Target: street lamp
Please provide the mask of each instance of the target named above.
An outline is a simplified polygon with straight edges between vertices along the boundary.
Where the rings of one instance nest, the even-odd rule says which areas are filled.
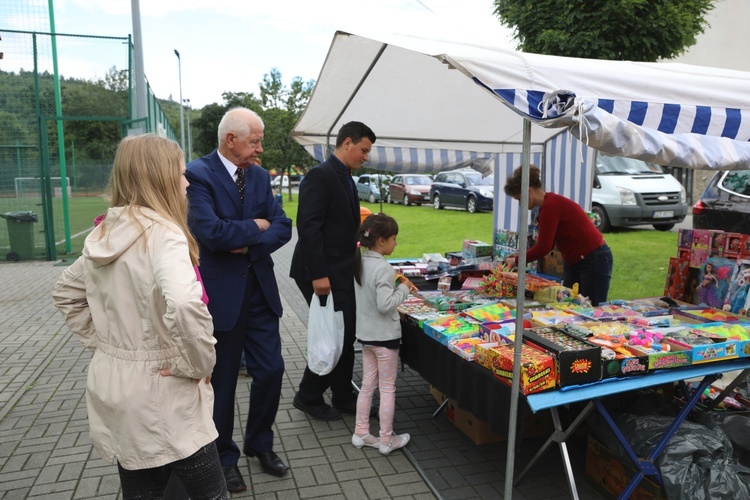
[[[187,107],[187,120],[188,142],[188,163],[192,161],[192,145],[191,137],[190,114],[191,109],[190,104],[190,99],[185,98],[183,101]]]
[[[181,135],[181,146],[184,154],[185,150],[185,139],[184,118],[183,101],[182,97],[181,74],[181,62],[180,53],[174,48],[174,52],[178,60],[179,83],[180,101],[180,113]]]

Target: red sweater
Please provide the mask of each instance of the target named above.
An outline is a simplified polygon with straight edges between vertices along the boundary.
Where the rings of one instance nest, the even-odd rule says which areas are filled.
[[[587,255],[606,242],[580,206],[568,198],[552,193],[546,193],[537,219],[539,231],[537,243],[527,251],[527,262],[531,262],[541,258],[552,250],[555,244],[560,251],[565,262],[569,265],[573,265],[579,262]]]

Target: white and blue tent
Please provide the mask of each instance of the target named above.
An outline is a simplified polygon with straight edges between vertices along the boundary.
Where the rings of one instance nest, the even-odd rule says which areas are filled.
[[[424,38],[390,35],[379,40],[337,31],[306,110],[292,132],[296,140],[321,162],[332,148],[339,126],[354,119],[368,123],[378,137],[368,165],[379,170],[428,173],[469,166],[479,171],[496,173],[495,228],[517,229],[518,204],[504,197],[500,188],[508,174],[522,163],[524,118],[535,124],[530,133],[530,162],[543,167],[546,188],[575,200],[585,208],[590,209],[594,154],[579,142],[608,153],[637,158],[668,166],[702,169],[750,169],[750,73],[680,64],[590,60],[522,53],[492,46]]]
[[[377,169],[400,172],[432,172],[468,166],[495,175],[494,228],[519,229],[521,268],[525,263],[525,231],[528,213],[499,189],[514,167],[534,163],[542,167],[546,189],[574,199],[587,210],[590,206],[594,148],[610,154],[625,156],[668,166],[710,170],[750,169],[750,73],[682,64],[589,60],[522,53],[482,44],[403,36],[384,36],[379,40],[337,31],[307,107],[293,131],[294,138],[321,162],[333,147],[339,126],[353,120],[365,122],[378,136],[368,165]],[[510,422],[516,419],[522,333],[515,336],[514,392],[510,402]],[[515,424],[509,426],[506,477],[514,477]],[[569,464],[567,468],[573,496],[577,497]],[[505,484],[505,498],[512,496],[511,480]],[[524,301],[520,298],[518,318],[522,317]],[[526,196],[522,190],[521,206],[528,206]],[[524,274],[520,274],[519,288],[524,288]],[[516,331],[522,332],[519,318]]]

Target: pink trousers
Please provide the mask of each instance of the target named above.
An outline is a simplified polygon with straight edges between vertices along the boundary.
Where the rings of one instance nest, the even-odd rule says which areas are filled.
[[[359,435],[368,435],[370,431],[369,416],[373,397],[376,387],[380,392],[380,407],[379,411],[380,429],[379,437],[382,444],[389,444],[393,431],[393,421],[395,410],[395,387],[398,365],[399,349],[390,349],[385,347],[366,345],[362,348],[363,358],[363,370],[362,385],[357,400],[355,433]]]

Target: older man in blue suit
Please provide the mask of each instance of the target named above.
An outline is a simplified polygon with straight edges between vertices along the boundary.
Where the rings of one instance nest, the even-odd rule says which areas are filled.
[[[273,197],[268,172],[257,165],[258,155],[263,152],[264,125],[260,117],[248,108],[233,108],[224,115],[218,127],[218,150],[187,165],[186,176],[189,182],[190,226],[200,246],[200,270],[208,297],[215,330],[217,358],[211,381],[215,392],[214,419],[219,435],[217,445],[229,492],[245,491],[246,486],[237,466],[240,454],[239,447],[232,439],[234,418],[235,393],[241,354],[244,350],[252,381],[243,450],[246,455],[258,458],[264,471],[277,476],[285,476],[289,469],[273,451],[273,427],[278,408],[284,370],[279,329],[282,310],[271,254],[291,239],[291,221]]]

